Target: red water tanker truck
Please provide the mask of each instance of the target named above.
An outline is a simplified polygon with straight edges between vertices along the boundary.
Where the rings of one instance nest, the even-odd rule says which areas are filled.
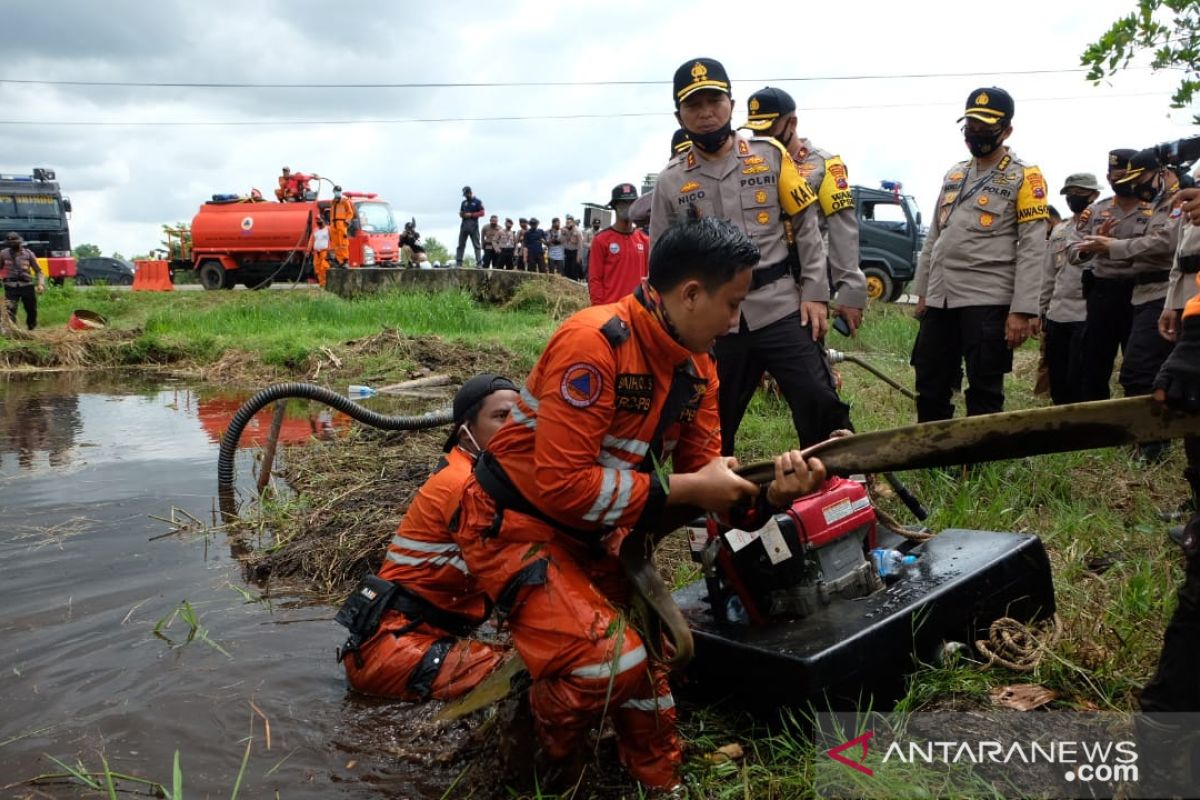
[[[312,275],[312,242],[318,213],[328,221],[330,200],[316,200],[281,203],[218,197],[203,204],[193,219],[189,236],[184,236],[178,247],[172,246],[172,269],[195,269],[200,283],[208,290],[233,288],[239,282],[250,288],[263,288],[275,280],[300,280]],[[345,192],[354,204],[356,213],[350,225],[349,266],[353,268],[365,266],[400,267],[399,231],[389,204],[373,193]]]

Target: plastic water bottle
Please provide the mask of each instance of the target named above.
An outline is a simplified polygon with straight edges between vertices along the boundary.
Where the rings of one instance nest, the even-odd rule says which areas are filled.
[[[871,560],[879,576],[886,580],[894,580],[903,576],[917,561],[917,557],[912,555],[905,555],[894,549],[877,548],[870,551]]]
[[[728,622],[736,624],[749,624],[749,616],[740,598],[735,595],[728,599],[726,607],[726,618]]]
[[[348,396],[351,398],[368,398],[376,395],[377,391],[369,386],[365,385],[350,385],[348,388]]]

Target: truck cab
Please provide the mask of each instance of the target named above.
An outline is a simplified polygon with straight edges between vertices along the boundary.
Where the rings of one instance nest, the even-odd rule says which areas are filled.
[[[880,189],[858,186],[852,187],[859,228],[860,265],[866,277],[868,296],[871,300],[892,301],[898,299],[903,293],[905,286],[915,275],[916,266],[925,237],[920,212],[913,197],[899,192],[899,184],[885,181]]]
[[[34,253],[44,274],[57,285],[61,285],[65,278],[76,276],[76,263],[71,253],[68,219],[71,208],[70,199],[62,195],[53,170],[35,167],[30,175],[0,174],[0,240],[10,232],[18,232],[28,248]]]

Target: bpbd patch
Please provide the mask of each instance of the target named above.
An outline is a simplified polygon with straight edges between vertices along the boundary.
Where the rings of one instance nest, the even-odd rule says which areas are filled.
[[[642,415],[647,415],[651,409],[654,383],[652,374],[623,373],[616,375],[615,384],[615,405],[617,410],[625,411]]]
[[[585,408],[591,406],[599,399],[603,386],[603,379],[598,369],[592,365],[584,362],[579,362],[572,365],[565,370],[560,385],[560,391],[563,398],[567,403],[577,408]]]

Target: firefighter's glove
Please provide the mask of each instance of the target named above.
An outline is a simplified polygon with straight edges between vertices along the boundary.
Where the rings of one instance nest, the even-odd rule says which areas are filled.
[[[1193,316],[1183,319],[1179,340],[1157,374],[1154,384],[1155,397],[1166,402],[1173,409],[1194,412],[1200,411],[1200,317]]]

